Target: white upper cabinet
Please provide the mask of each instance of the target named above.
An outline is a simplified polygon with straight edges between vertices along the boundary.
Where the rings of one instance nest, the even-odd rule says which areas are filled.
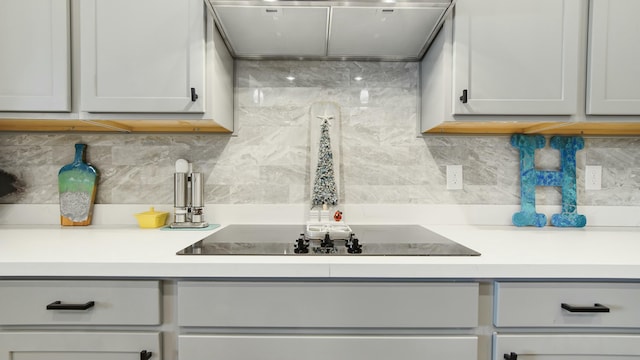
[[[587,114],[602,115],[640,115],[640,45],[640,23],[636,17],[640,12],[640,0],[591,0],[589,39],[589,59],[587,97]]]
[[[213,8],[232,48],[237,56],[323,56],[326,51],[326,37],[329,11],[329,7],[286,7],[264,6],[214,6]]]
[[[82,0],[80,5],[81,67],[81,90],[80,111],[93,112],[203,113],[205,108],[205,6],[202,0]]]
[[[69,5],[68,0],[1,0],[0,5],[0,83],[0,111],[70,111],[70,62]]]
[[[453,114],[545,115],[568,115],[576,113],[578,93],[579,60],[584,56],[579,52],[583,14],[586,9],[585,2],[580,0],[458,0],[455,9],[454,25]]]
[[[631,135],[640,133],[640,52],[639,48],[640,24],[635,19],[640,10],[640,0],[457,0],[452,16],[448,17],[420,63],[421,104],[420,131],[434,133],[514,133]]]

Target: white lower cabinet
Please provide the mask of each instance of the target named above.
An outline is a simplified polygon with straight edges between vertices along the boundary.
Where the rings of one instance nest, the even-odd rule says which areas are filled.
[[[506,281],[495,283],[494,306],[494,324],[497,331],[493,337],[493,360],[535,359],[540,360],[567,360],[590,359],[607,360],[640,359],[640,336],[637,331],[640,327],[640,284],[629,282],[510,282]]]
[[[272,360],[382,360],[395,359],[399,360],[446,359],[471,360],[477,359],[477,338],[473,336],[361,336],[343,335],[339,336],[329,335],[184,335],[179,338],[180,359],[199,360],[215,358],[219,360],[251,360],[255,359]]]
[[[160,282],[151,280],[140,281],[132,280],[2,280],[0,284],[0,360],[118,360],[123,359],[162,360],[161,335],[158,329],[161,323],[161,299]]]
[[[478,322],[478,283],[418,282],[293,282],[277,281],[247,282],[215,281],[181,281],[178,286],[179,305],[178,314],[180,326],[215,327],[272,327],[340,328],[475,328]]]
[[[519,334],[517,335],[495,335],[494,340],[494,360],[524,360],[528,359],[543,360],[572,360],[585,359],[610,360],[636,359],[640,358],[640,335],[615,335],[571,334],[552,335],[548,334]]]
[[[179,281],[178,286],[178,324],[180,328],[178,350],[179,360],[201,360],[215,358],[221,360],[325,360],[388,360],[449,359],[478,360],[478,339],[473,330],[478,326],[479,284],[470,282],[361,281]]]
[[[495,325],[501,327],[566,327],[599,328],[607,327],[614,328],[635,328],[640,327],[640,286],[636,283],[595,283],[549,282],[538,283],[532,282],[504,282],[496,284],[496,302]]]
[[[0,282],[0,325],[160,325],[160,289],[158,281],[122,281],[34,280],[9,280]]]
[[[161,359],[160,344],[160,333],[120,332],[73,332],[51,331],[44,332],[30,331],[23,332],[0,332],[0,360],[85,360],[89,359],[100,360],[127,360],[140,359],[157,360]]]

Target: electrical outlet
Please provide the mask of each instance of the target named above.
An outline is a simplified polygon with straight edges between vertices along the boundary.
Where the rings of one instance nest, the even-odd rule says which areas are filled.
[[[462,165],[446,165],[446,188],[449,190],[459,190],[463,189],[463,172]]]
[[[585,190],[601,190],[602,172],[602,166],[589,165],[585,167]]]

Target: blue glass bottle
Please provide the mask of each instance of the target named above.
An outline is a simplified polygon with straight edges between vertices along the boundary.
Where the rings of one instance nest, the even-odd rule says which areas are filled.
[[[97,186],[98,173],[96,168],[85,162],[85,152],[87,144],[75,144],[75,154],[73,162],[62,167],[58,173],[61,225],[68,226],[83,226],[90,225]]]

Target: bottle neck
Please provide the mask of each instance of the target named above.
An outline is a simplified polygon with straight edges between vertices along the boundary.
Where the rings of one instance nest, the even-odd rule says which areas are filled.
[[[83,161],[84,159],[84,153],[86,148],[86,144],[75,144],[75,150],[74,163],[79,163]]]

